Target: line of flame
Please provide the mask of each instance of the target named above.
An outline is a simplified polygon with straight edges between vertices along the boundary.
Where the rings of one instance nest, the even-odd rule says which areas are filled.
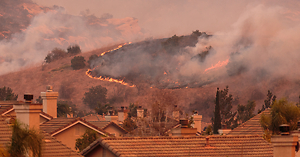
[[[217,64],[213,65],[210,67],[206,69],[205,70],[206,73],[208,71],[214,69],[227,65],[229,61],[229,59],[226,60],[221,62],[220,60]]]
[[[96,79],[104,81],[113,82],[117,83],[130,87],[135,87],[135,85],[131,85],[131,86],[127,83],[123,81],[125,80],[120,80],[107,77],[101,77],[103,76],[98,77],[94,77],[90,75],[90,72],[93,70],[89,69],[86,71],[86,75],[91,78],[94,79]],[[126,45],[133,43],[131,42],[128,43],[125,43],[118,46],[118,47],[111,50],[106,51],[100,54],[100,56],[106,55],[105,54],[119,49]]]
[[[124,85],[131,87],[135,87],[135,85],[131,85],[131,86],[127,83],[123,81],[125,80],[120,80],[107,77],[101,77],[103,76],[98,77],[94,77],[89,74],[91,71],[91,69],[89,69],[86,71],[86,75],[91,78],[100,80],[105,81],[118,83]]]
[[[121,45],[120,44],[117,48],[110,50],[106,51],[100,54],[100,56],[102,56],[109,52],[111,52],[119,49],[126,45],[128,45],[132,43],[133,42],[128,42],[130,43],[125,43]]]

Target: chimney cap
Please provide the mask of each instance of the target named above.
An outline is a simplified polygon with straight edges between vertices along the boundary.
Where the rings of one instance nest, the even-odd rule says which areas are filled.
[[[24,96],[24,98],[26,102],[30,101],[31,102],[33,98],[33,94],[27,93],[25,93]]]
[[[49,92],[53,91],[53,86],[49,85],[46,86],[47,92]]]
[[[143,108],[141,107],[143,106],[138,106],[139,109]]]
[[[187,128],[188,126],[188,119],[183,119],[185,118],[181,119],[180,120],[181,128]]]
[[[279,129],[281,133],[281,135],[289,135],[290,133],[289,134],[290,130],[290,126],[287,124],[283,124],[279,126]]]

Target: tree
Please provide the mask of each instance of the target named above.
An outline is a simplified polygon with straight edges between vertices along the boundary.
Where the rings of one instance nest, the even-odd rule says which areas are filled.
[[[278,101],[274,101],[273,105],[271,107],[271,111],[269,115],[263,114],[261,116],[260,122],[262,126],[265,130],[271,131],[272,134],[280,134],[279,127],[282,124],[286,124],[290,125],[291,130],[296,130],[297,128],[297,123],[299,119],[300,115],[300,110],[297,106],[292,103],[289,103],[286,99],[282,99]]]
[[[37,131],[33,129],[29,129],[26,125],[21,123],[17,120],[16,119],[12,126],[12,140],[11,144],[8,148],[8,153],[9,153],[11,157],[20,157],[25,155],[26,154],[32,153],[33,157],[39,157],[41,156],[42,142],[42,138],[41,134]]]
[[[73,70],[77,70],[81,69],[85,67],[85,60],[83,56],[75,56],[71,61],[71,68],[72,66]]]
[[[79,115],[79,113],[77,108],[75,104],[74,104],[70,101],[58,101],[57,104],[57,116],[60,117],[67,117],[65,116],[73,114],[74,117],[78,117]]]
[[[267,98],[268,99],[264,100],[264,105],[263,105],[261,110],[258,111],[258,113],[259,113],[265,110],[266,109],[271,107],[275,101],[276,99],[276,95],[273,95],[271,91],[269,89],[268,91]]]
[[[63,58],[67,56],[67,52],[64,50],[59,48],[55,48],[49,53],[48,53],[44,60],[45,60],[46,63],[51,63],[53,61]]]
[[[212,126],[210,124],[209,126],[205,128],[204,136],[205,135],[212,135],[213,133]]]
[[[17,100],[18,96],[19,95],[14,94],[11,88],[9,87],[5,87],[5,86],[2,88],[0,88],[0,100],[4,101],[9,100]]]
[[[109,104],[101,105],[101,103],[98,103],[98,105],[95,109],[96,113],[100,115],[105,114],[110,110],[111,110],[115,113],[117,113],[117,112],[114,108],[114,107]]]
[[[217,88],[215,111],[214,112],[214,117],[212,118],[214,134],[216,134],[218,133],[218,129],[221,129],[222,125],[224,125],[227,127],[232,129],[237,126],[235,117],[237,113],[238,112],[233,112],[231,111],[232,107],[232,102],[233,98],[231,94],[228,94],[229,90],[228,86],[225,86],[227,87],[223,90],[219,90],[219,88]]]
[[[101,86],[102,85],[99,85],[95,87],[91,87],[88,92],[85,92],[83,99],[84,104],[89,105],[89,106],[91,109],[95,109],[97,107],[98,103],[102,104],[106,104],[107,100],[106,101],[107,90],[106,88]]]
[[[128,117],[137,117],[137,110],[138,106],[133,103],[130,103],[129,108]]]
[[[243,123],[247,121],[251,118],[255,116],[254,112],[256,105],[254,100],[250,101],[250,99],[247,104],[248,105],[238,105],[237,111],[238,109],[237,119],[239,123],[239,124]]]
[[[219,101],[220,95],[219,97],[220,93],[219,88],[217,88],[216,96],[215,107],[213,122],[213,132],[214,134],[218,134],[218,129],[221,129],[221,119],[220,104],[220,99]]]
[[[76,44],[76,45],[71,46],[71,44],[67,49],[67,53],[73,55],[75,55],[81,53],[81,51],[80,46]]]
[[[86,130],[86,131],[80,138],[76,139],[75,148],[76,150],[80,150],[78,151],[80,152],[88,146],[97,139],[99,138],[99,136],[97,132],[93,130],[89,129]]]
[[[137,128],[137,126],[135,122],[130,118],[132,117],[126,116],[128,117],[124,120],[123,127],[123,128],[129,132]]]

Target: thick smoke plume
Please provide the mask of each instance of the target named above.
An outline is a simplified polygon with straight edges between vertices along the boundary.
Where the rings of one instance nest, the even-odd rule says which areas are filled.
[[[66,49],[69,45],[78,44],[83,51],[87,51],[113,44],[130,41],[134,41],[143,36],[140,30],[137,19],[129,17],[121,19],[114,19],[112,15],[106,14],[99,18],[88,13],[88,11],[84,12],[79,16],[75,16],[66,14],[63,8],[55,6],[54,8],[42,9],[30,1],[26,1],[18,0],[19,1],[8,2],[4,2],[5,7],[18,7],[18,9],[9,9],[12,11],[0,14],[0,20],[7,21],[14,21],[15,16],[13,12],[19,11],[21,15],[26,15],[22,17],[25,22],[21,24],[17,27],[18,22],[14,25],[15,29],[22,29],[13,34],[11,31],[3,31],[0,35],[4,36],[6,32],[10,32],[10,37],[5,36],[6,39],[0,41],[0,74],[4,74],[13,71],[19,70],[30,65],[40,64],[40,66],[48,52],[56,47]],[[13,5],[9,3],[18,3]]]
[[[237,22],[233,24],[232,31],[215,33],[210,37],[199,36],[197,45],[170,49],[166,48],[163,44],[168,39],[156,40],[152,40],[126,47],[125,48],[110,55],[104,56],[96,61],[92,68],[97,67],[94,71],[101,75],[118,78],[125,78],[135,83],[136,78],[143,78],[152,86],[163,88],[186,87],[198,87],[211,84],[215,85],[220,83],[227,84],[236,89],[243,88],[259,88],[258,95],[265,92],[264,90],[270,89],[275,90],[280,87],[279,95],[284,96],[288,95],[295,98],[298,90],[296,89],[300,87],[299,80],[300,73],[298,69],[299,65],[300,51],[300,26],[299,21],[290,19],[284,8],[276,7],[266,7],[263,5],[259,5],[248,10],[240,16]],[[209,51],[203,56],[204,51]],[[293,91],[297,91],[293,96]]]

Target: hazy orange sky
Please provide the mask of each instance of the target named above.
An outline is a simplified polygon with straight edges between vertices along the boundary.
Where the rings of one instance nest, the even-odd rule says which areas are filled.
[[[292,16],[299,15],[298,8],[300,8],[300,1],[294,0],[280,1],[282,0],[227,0],[225,1],[213,0],[150,0],[146,1],[138,0],[91,0],[32,0],[40,5],[49,6],[57,5],[64,7],[67,13],[75,15],[79,15],[83,11],[89,10],[89,14],[94,14],[99,17],[105,13],[112,14],[114,18],[132,17],[137,18],[142,29],[151,36],[156,37],[168,36],[176,34],[181,35],[188,34],[193,30],[197,30],[209,32],[224,31],[228,30],[244,11],[256,5],[261,4],[268,6],[279,6],[288,8],[292,12]]]

